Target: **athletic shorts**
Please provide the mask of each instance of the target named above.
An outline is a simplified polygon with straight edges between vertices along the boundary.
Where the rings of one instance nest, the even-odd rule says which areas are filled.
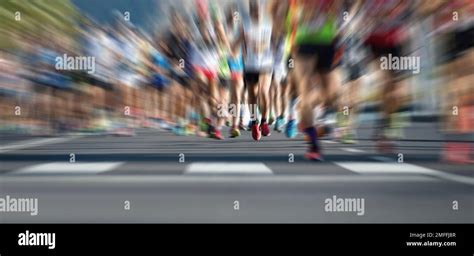
[[[230,87],[231,83],[231,79],[227,77],[226,78],[222,77],[219,77],[219,85],[224,88],[228,89]]]
[[[402,49],[401,45],[391,46],[380,46],[368,44],[367,46],[368,46],[372,54],[373,59],[374,58],[377,58],[385,56],[385,57],[389,55],[390,53],[392,56],[393,57],[401,57],[402,55]]]
[[[217,70],[212,70],[208,68],[196,66],[194,67],[196,74],[199,74],[205,76],[209,81],[214,80],[218,78]]]
[[[268,74],[272,73],[272,70],[270,69],[266,70],[258,71],[245,71],[244,74],[244,86],[246,89],[248,85],[254,85],[258,83],[260,78],[260,75],[264,74]]]
[[[326,72],[331,71],[335,54],[335,48],[333,44],[327,45],[317,45],[303,44],[299,46],[297,53],[298,55],[308,57],[313,57],[317,62],[315,66],[314,72]]]
[[[392,46],[382,46],[371,44],[367,44],[367,46],[370,50],[372,59],[370,60],[378,59],[381,57],[388,57],[389,53],[393,57],[403,57],[403,48],[401,44]],[[400,80],[404,78],[410,74],[412,74],[412,71],[408,70],[391,70],[394,75],[394,78]]]
[[[262,73],[254,71],[256,72],[251,71],[253,72],[245,72],[244,75],[244,84],[246,88],[250,83],[250,85],[257,84],[259,82],[260,74]]]
[[[228,64],[231,74],[231,78],[232,80],[236,80],[242,77],[243,71],[243,62],[241,58],[229,58],[228,60]]]
[[[446,36],[445,47],[446,47],[442,57],[441,55],[441,63],[450,62],[463,55],[467,51],[474,46],[474,26],[471,27],[450,32]]]

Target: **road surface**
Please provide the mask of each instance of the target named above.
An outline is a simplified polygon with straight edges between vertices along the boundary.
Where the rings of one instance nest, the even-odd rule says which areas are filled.
[[[0,196],[38,198],[38,215],[32,216],[28,213],[0,212],[0,222],[7,223],[123,223],[151,222],[156,223],[222,222],[307,223],[474,223],[474,170],[471,165],[455,165],[443,163],[439,159],[444,141],[433,123],[416,123],[405,130],[406,139],[399,141],[395,153],[387,155],[378,154],[370,137],[371,127],[359,127],[359,144],[346,145],[328,140],[322,140],[325,159],[322,163],[309,162],[302,157],[306,149],[301,136],[291,140],[276,132],[258,142],[253,141],[248,131],[238,138],[219,141],[193,136],[176,136],[167,131],[140,128],[134,137],[98,136],[71,136],[48,138],[3,137],[4,142],[0,149]],[[363,211],[328,211],[327,200],[333,198],[364,199]],[[403,154],[403,162],[399,162],[399,153]]]

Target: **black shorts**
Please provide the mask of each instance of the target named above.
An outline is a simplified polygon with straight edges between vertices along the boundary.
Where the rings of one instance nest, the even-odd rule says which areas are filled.
[[[271,73],[271,69],[267,70],[255,71],[244,71],[244,77],[243,75],[244,84],[244,88],[247,88],[248,85],[254,85],[258,83],[260,78],[260,75],[265,74],[269,74]]]
[[[250,85],[254,85],[258,83],[259,82],[260,74],[261,74],[260,72],[246,71],[244,73],[244,87],[247,88],[249,84]]]
[[[226,89],[230,88],[231,82],[230,78],[227,78],[219,77],[219,85],[222,87]]]
[[[472,27],[462,29],[456,32],[456,39],[458,50],[462,53],[474,47],[474,26],[470,26]]]
[[[444,53],[440,57],[440,63],[444,63],[452,61],[461,56],[467,51],[474,46],[474,26],[464,29],[460,29],[451,32],[445,35],[444,39],[445,49]]]
[[[367,46],[370,50],[371,52],[371,56],[370,60],[378,59],[381,57],[388,57],[390,53],[391,57],[403,57],[403,48],[401,44],[392,46],[380,46],[371,44],[367,44]],[[405,78],[410,74],[413,72],[406,70],[391,70],[393,75],[395,79],[400,80],[404,79]]]
[[[368,45],[369,48],[372,54],[373,59],[385,56],[387,56],[390,54],[394,57],[401,57],[402,55],[402,49],[401,45],[386,47],[379,46],[373,45]]]
[[[328,72],[332,70],[333,62],[335,54],[335,47],[333,44],[327,45],[308,45],[304,44],[299,46],[297,54],[301,56],[311,57],[315,57],[316,63],[314,72]]]

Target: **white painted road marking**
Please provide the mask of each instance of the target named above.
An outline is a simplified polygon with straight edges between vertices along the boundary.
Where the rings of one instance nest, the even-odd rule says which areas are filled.
[[[351,148],[341,148],[341,150],[353,153],[363,153],[364,151],[359,149]]]
[[[404,163],[395,163],[365,162],[336,162],[336,164],[344,168],[357,173],[362,174],[429,174],[427,175],[433,174],[433,170],[427,168],[421,167],[415,165]]]
[[[370,162],[336,162],[334,163],[346,169],[363,175],[368,174],[400,174],[407,175],[405,174],[425,175],[435,177],[441,179],[462,183],[470,185],[474,185],[474,178],[449,173],[436,170],[415,165],[406,163],[401,163],[395,162],[391,163],[387,162],[378,163]]]
[[[97,162],[79,163],[57,162],[52,163],[40,164],[26,167],[12,173],[12,174],[16,175],[29,174],[71,174],[78,175],[85,174],[83,175],[95,174],[112,170],[125,163],[123,162]]]
[[[271,175],[273,174],[272,170],[262,163],[244,163],[222,162],[204,162],[200,163],[192,163],[186,167],[185,174],[212,174],[235,175]]]
[[[24,141],[16,142],[8,145],[0,146],[0,153],[3,153],[16,150],[39,146],[52,144],[64,142],[72,140],[78,137],[63,137],[61,138],[51,138],[35,139]]]

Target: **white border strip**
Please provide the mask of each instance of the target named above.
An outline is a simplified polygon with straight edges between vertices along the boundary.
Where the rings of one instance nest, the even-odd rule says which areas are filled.
[[[185,174],[207,174],[230,175],[271,175],[273,174],[272,170],[263,163],[245,163],[223,162],[203,162],[201,163],[193,163],[188,165],[185,171]]]
[[[125,163],[123,162],[93,162],[79,163],[57,162],[52,163],[39,164],[26,167],[18,170],[11,173],[12,175],[45,174],[63,174],[86,175],[95,174],[112,170]]]
[[[340,149],[347,152],[356,153],[362,153],[366,151],[364,151],[359,149],[353,148],[342,148]]]
[[[386,161],[377,163],[371,162],[335,162],[336,165],[340,166],[345,169],[364,175],[371,174],[369,175],[378,174],[385,174],[389,175],[393,174],[402,175],[424,175],[434,177],[441,179],[465,184],[470,185],[474,185],[474,178],[466,176],[453,174],[407,163],[399,163],[387,158]],[[378,158],[379,161],[384,158]]]

